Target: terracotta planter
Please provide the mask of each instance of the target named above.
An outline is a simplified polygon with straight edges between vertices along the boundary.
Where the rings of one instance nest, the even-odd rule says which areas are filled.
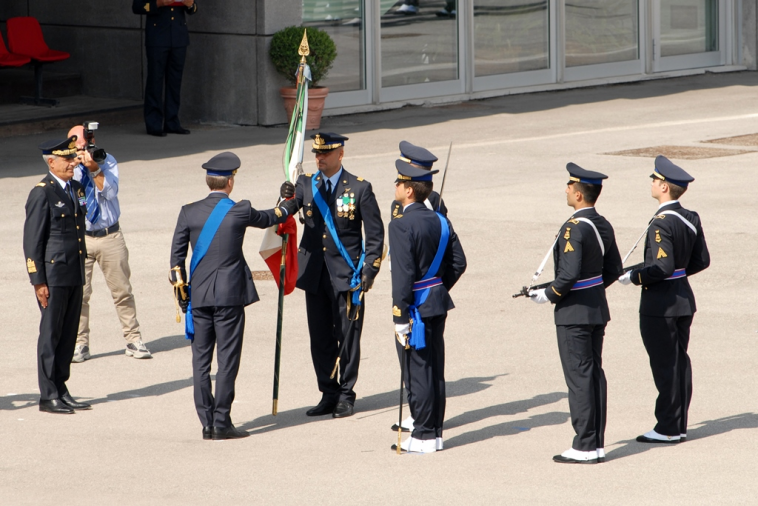
[[[306,130],[315,130],[319,128],[322,114],[324,108],[325,100],[329,92],[328,87],[308,88],[308,110],[306,124]],[[285,108],[287,115],[287,122],[290,123],[295,105],[297,96],[295,87],[281,87],[280,94],[283,99]]]

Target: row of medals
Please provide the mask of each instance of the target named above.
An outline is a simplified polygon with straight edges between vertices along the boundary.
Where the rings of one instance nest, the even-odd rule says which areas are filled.
[[[344,194],[336,199],[337,209],[337,216],[340,218],[348,218],[351,220],[355,219],[354,211],[355,213],[355,194],[345,192]]]

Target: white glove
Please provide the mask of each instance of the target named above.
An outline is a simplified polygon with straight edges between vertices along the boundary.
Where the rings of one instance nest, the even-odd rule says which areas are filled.
[[[404,324],[395,324],[395,330],[396,338],[401,345],[402,346],[406,346],[407,342],[407,335],[410,331],[410,323]]]
[[[529,296],[532,301],[538,304],[543,304],[549,302],[549,300],[546,296],[545,289],[541,289],[537,290],[529,290]]]
[[[631,277],[632,271],[629,271],[624,274],[618,278],[619,282],[624,285],[628,285],[632,283]]]

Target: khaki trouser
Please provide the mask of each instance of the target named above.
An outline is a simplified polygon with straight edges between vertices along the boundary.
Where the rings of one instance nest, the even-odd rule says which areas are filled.
[[[128,251],[121,230],[103,237],[96,237],[86,236],[87,256],[85,263],[85,273],[86,281],[83,292],[83,299],[78,331],[77,345],[89,345],[89,301],[92,294],[92,278],[95,261],[99,265],[109,288],[121,323],[124,337],[128,343],[134,343],[141,340],[141,335],[136,317],[136,306],[130,282],[130,268],[128,262]]]

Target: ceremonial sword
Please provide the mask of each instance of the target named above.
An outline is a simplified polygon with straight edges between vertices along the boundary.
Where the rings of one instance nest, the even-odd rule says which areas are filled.
[[[448,153],[445,167],[443,172],[442,181],[439,192],[438,193],[440,198],[438,204],[436,211],[439,212],[441,206],[442,200],[442,193],[444,189],[445,182],[447,171],[449,165],[450,157],[453,143],[451,140]]]

